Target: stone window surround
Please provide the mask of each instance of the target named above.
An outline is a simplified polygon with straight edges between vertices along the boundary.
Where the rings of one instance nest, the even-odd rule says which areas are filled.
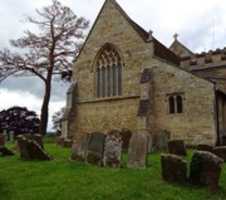
[[[114,46],[109,44],[107,44],[102,47],[98,56],[95,62],[95,69],[96,67],[95,74],[95,94],[94,96],[98,99],[102,99],[118,97],[122,96],[122,76],[124,65],[118,52]]]
[[[185,110],[184,108],[185,96],[184,92],[174,92],[176,93],[171,93],[166,95],[167,97],[168,113],[168,114],[172,115],[176,115],[179,114],[179,115],[183,114]],[[174,112],[170,112],[170,98],[172,98],[173,96],[174,102]],[[182,101],[182,109],[181,107],[182,112],[178,112],[178,99],[176,98],[180,97]]]

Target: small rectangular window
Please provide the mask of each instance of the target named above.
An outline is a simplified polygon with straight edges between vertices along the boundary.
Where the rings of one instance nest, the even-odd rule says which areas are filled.
[[[171,94],[173,95],[169,95],[168,98],[169,113],[171,114],[178,113],[183,113],[183,97],[181,95],[175,94]]]

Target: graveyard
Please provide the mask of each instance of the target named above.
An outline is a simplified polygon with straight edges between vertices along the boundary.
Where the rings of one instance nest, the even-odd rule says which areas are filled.
[[[124,153],[120,168],[101,167],[77,161],[72,161],[70,158],[72,149],[59,147],[51,138],[45,141],[45,149],[53,159],[49,161],[23,161],[17,152],[15,156],[4,157],[0,157],[0,199],[15,200],[13,199],[22,200],[27,199],[38,200],[42,199],[49,200],[55,199],[60,200],[88,199],[103,200],[107,199],[112,200],[135,200],[139,199],[146,200],[150,199],[169,200],[175,200],[179,199],[188,200],[204,200],[208,199],[212,200],[225,199],[226,193],[226,164],[223,167],[219,183],[220,187],[217,193],[209,192],[206,187],[193,186],[187,183],[183,184],[169,183],[163,180],[161,176],[161,152],[154,152],[148,155],[148,163],[146,169],[131,169],[127,168],[128,155]],[[192,150],[188,150],[187,156],[183,158],[190,163],[193,152]],[[8,149],[14,149],[15,144],[7,144]]]

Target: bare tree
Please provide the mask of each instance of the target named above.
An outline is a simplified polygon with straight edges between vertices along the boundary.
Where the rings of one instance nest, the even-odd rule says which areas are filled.
[[[39,29],[39,33],[34,33],[30,31],[26,31],[23,37],[16,40],[11,40],[11,45],[20,50],[20,53],[14,53],[9,50],[4,50],[0,51],[0,66],[5,67],[13,67],[17,70],[22,71],[27,71],[40,78],[44,82],[45,88],[44,96],[41,111],[41,117],[40,134],[45,134],[47,129],[48,119],[48,110],[51,93],[51,85],[54,74],[61,74],[65,78],[70,78],[72,65],[74,60],[77,55],[85,36],[84,31],[88,28],[89,22],[85,18],[76,16],[70,8],[63,6],[58,0],[53,0],[51,5],[40,10],[36,10],[37,14],[37,17],[28,17],[27,20],[31,23],[37,25]]]
[[[14,67],[12,68],[13,67],[0,66],[0,83],[10,76],[16,73],[17,71]]]

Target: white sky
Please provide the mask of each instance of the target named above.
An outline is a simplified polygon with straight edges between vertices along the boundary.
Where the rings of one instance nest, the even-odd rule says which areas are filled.
[[[118,2],[129,15],[135,21],[147,30],[151,29],[154,33],[155,37],[168,46],[173,42],[172,37],[174,33],[179,33],[179,39],[187,46],[196,52],[212,49],[226,47],[226,4],[225,0],[149,0],[118,0]],[[0,0],[0,48],[8,47],[8,40],[20,37],[24,30],[31,27],[24,23],[25,16],[30,15],[34,15],[35,8],[40,8],[49,4],[51,0]],[[18,79],[10,79],[0,85],[0,110],[14,105],[25,106],[40,113],[42,91],[42,85],[38,79],[32,79],[20,78]],[[83,16],[90,20],[91,26],[95,19],[104,1],[105,0],[60,0],[63,4],[68,6],[79,16]],[[50,115],[64,106],[65,92],[68,85],[56,83],[54,88],[52,101],[50,107]],[[50,122],[49,128],[52,126]]]

